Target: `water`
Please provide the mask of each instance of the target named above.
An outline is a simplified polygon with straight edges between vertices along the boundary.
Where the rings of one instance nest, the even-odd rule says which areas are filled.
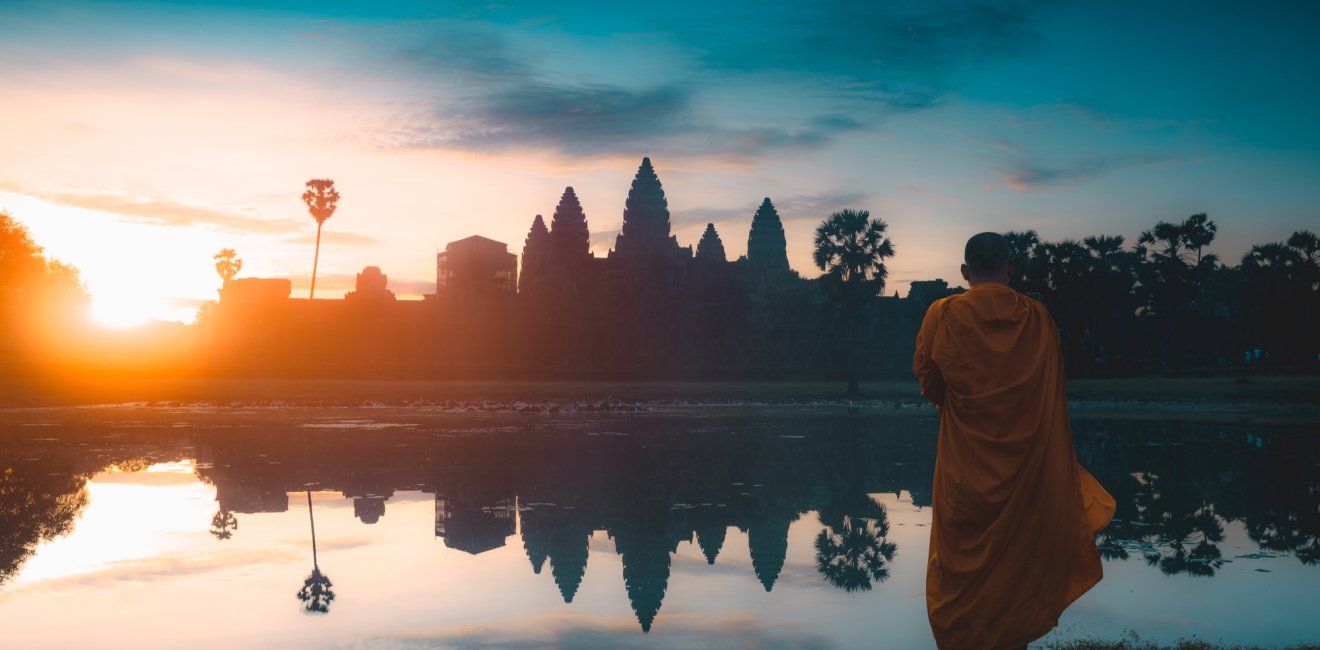
[[[839,407],[583,407],[554,409],[526,405],[426,406],[407,408],[114,407],[0,412],[0,644],[9,647],[286,647],[487,648],[610,647],[926,648],[932,646],[924,608],[924,581],[936,423],[932,412],[865,408],[852,417]],[[1051,639],[1120,637],[1128,629],[1162,642],[1190,636],[1230,643],[1276,644],[1320,641],[1320,440],[1314,427],[1269,427],[1100,418],[1081,412],[1074,424],[1078,457],[1119,500],[1115,523],[1100,537],[1106,579],[1068,610]]]

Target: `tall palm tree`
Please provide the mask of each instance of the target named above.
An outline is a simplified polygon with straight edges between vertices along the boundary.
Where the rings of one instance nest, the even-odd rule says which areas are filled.
[[[888,271],[884,261],[894,255],[894,244],[886,235],[887,225],[882,219],[870,217],[869,211],[845,209],[829,215],[815,230],[813,261],[825,273],[824,277],[834,296],[843,306],[846,318],[848,351],[848,394],[855,397],[858,393],[855,335],[857,317],[861,307],[883,290]]]
[[[317,268],[319,261],[319,249],[322,227],[325,221],[332,216],[336,209],[340,196],[334,186],[334,181],[329,179],[313,179],[306,182],[307,189],[301,197],[308,207],[310,215],[317,221],[317,235],[313,269],[309,299],[314,297]]]
[[[238,258],[235,249],[225,248],[214,255],[215,265],[216,270],[225,285],[242,269],[242,260]]]
[[[329,606],[335,597],[330,579],[324,574],[320,572],[317,560],[314,520],[310,490],[307,490],[307,497],[309,512],[309,520],[311,527],[313,557],[314,565],[313,572],[304,580],[304,585],[297,594],[298,599],[305,603],[305,611],[312,613],[328,613]]]

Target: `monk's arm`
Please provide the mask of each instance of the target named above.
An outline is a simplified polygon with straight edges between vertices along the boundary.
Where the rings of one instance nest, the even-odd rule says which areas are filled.
[[[943,406],[945,395],[945,383],[939,367],[934,363],[932,356],[932,347],[937,329],[943,301],[937,301],[928,309],[917,337],[913,366],[913,371],[920,383],[922,395],[929,401],[937,406]]]

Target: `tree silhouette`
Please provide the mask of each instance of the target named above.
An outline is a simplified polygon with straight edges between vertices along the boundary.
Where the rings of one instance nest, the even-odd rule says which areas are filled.
[[[336,596],[332,590],[332,582],[326,575],[320,572],[317,556],[314,520],[310,490],[307,490],[307,497],[312,544],[314,567],[312,573],[305,579],[303,587],[297,593],[298,599],[304,603],[305,611],[311,613],[328,613],[330,605]]]
[[[310,214],[317,221],[317,232],[313,270],[309,295],[309,299],[314,298],[314,294],[319,256],[319,250],[322,227],[325,221],[334,214],[340,196],[334,186],[334,181],[329,179],[313,179],[306,182],[307,190],[303,193],[302,198],[308,208]]]
[[[7,212],[0,210],[0,306],[0,359],[11,361],[39,360],[46,356],[42,348],[66,341],[77,333],[77,326],[84,321],[82,315],[90,301],[76,268],[44,256],[43,249],[33,241],[26,227]]]
[[[825,272],[824,278],[833,298],[843,306],[847,329],[848,395],[855,396],[859,394],[856,357],[860,352],[856,346],[856,322],[860,307],[883,290],[888,271],[884,261],[895,254],[894,244],[886,235],[887,225],[881,218],[871,219],[869,211],[846,209],[829,215],[815,230],[813,260],[818,268]]]
[[[1191,303],[1200,293],[1211,270],[1218,261],[1214,255],[1202,255],[1202,248],[1212,242],[1218,227],[1203,214],[1195,214],[1179,224],[1159,221],[1154,228],[1141,232],[1134,252],[1146,262],[1139,267],[1139,280],[1147,295],[1145,307],[1162,324],[1167,336],[1165,347],[1169,353],[1169,369],[1176,374],[1180,369],[1181,336],[1182,324]]]
[[[237,519],[233,513],[226,509],[220,508],[212,518],[210,533],[219,540],[226,540],[230,539],[238,528],[238,523]]]
[[[225,285],[240,272],[242,267],[242,260],[238,258],[235,249],[225,248],[214,255],[215,267]]]

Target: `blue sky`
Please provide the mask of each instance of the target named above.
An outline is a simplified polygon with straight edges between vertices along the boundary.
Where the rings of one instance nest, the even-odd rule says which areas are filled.
[[[786,222],[791,265],[810,277],[809,240],[814,223],[837,208],[867,209],[887,220],[899,253],[891,262],[891,290],[917,278],[956,278],[960,244],[974,231],[1035,228],[1047,240],[1107,233],[1134,237],[1155,223],[1206,211],[1221,227],[1215,250],[1235,262],[1249,246],[1320,224],[1320,129],[1312,115],[1320,97],[1320,4],[1309,2],[816,2],[677,2],[640,4],[611,2],[535,3],[7,3],[0,8],[0,88],[11,100],[0,128],[0,206],[26,221],[51,252],[83,268],[94,293],[110,295],[108,264],[69,234],[119,224],[142,244],[140,277],[120,274],[115,281],[152,284],[151,264],[186,267],[193,284],[153,288],[162,302],[185,306],[214,295],[208,249],[237,247],[249,273],[304,279],[309,221],[297,200],[302,179],[329,175],[345,195],[321,258],[328,291],[348,289],[353,274],[368,264],[381,265],[400,294],[424,293],[433,277],[433,253],[447,241],[478,233],[509,243],[517,253],[534,214],[550,214],[564,186],[574,185],[586,208],[597,254],[606,254],[619,225],[628,183],[642,155],[651,155],[667,191],[679,243],[694,244],[706,222],[715,222],[731,255],[745,252],[747,227],[762,196],[772,197]]]

